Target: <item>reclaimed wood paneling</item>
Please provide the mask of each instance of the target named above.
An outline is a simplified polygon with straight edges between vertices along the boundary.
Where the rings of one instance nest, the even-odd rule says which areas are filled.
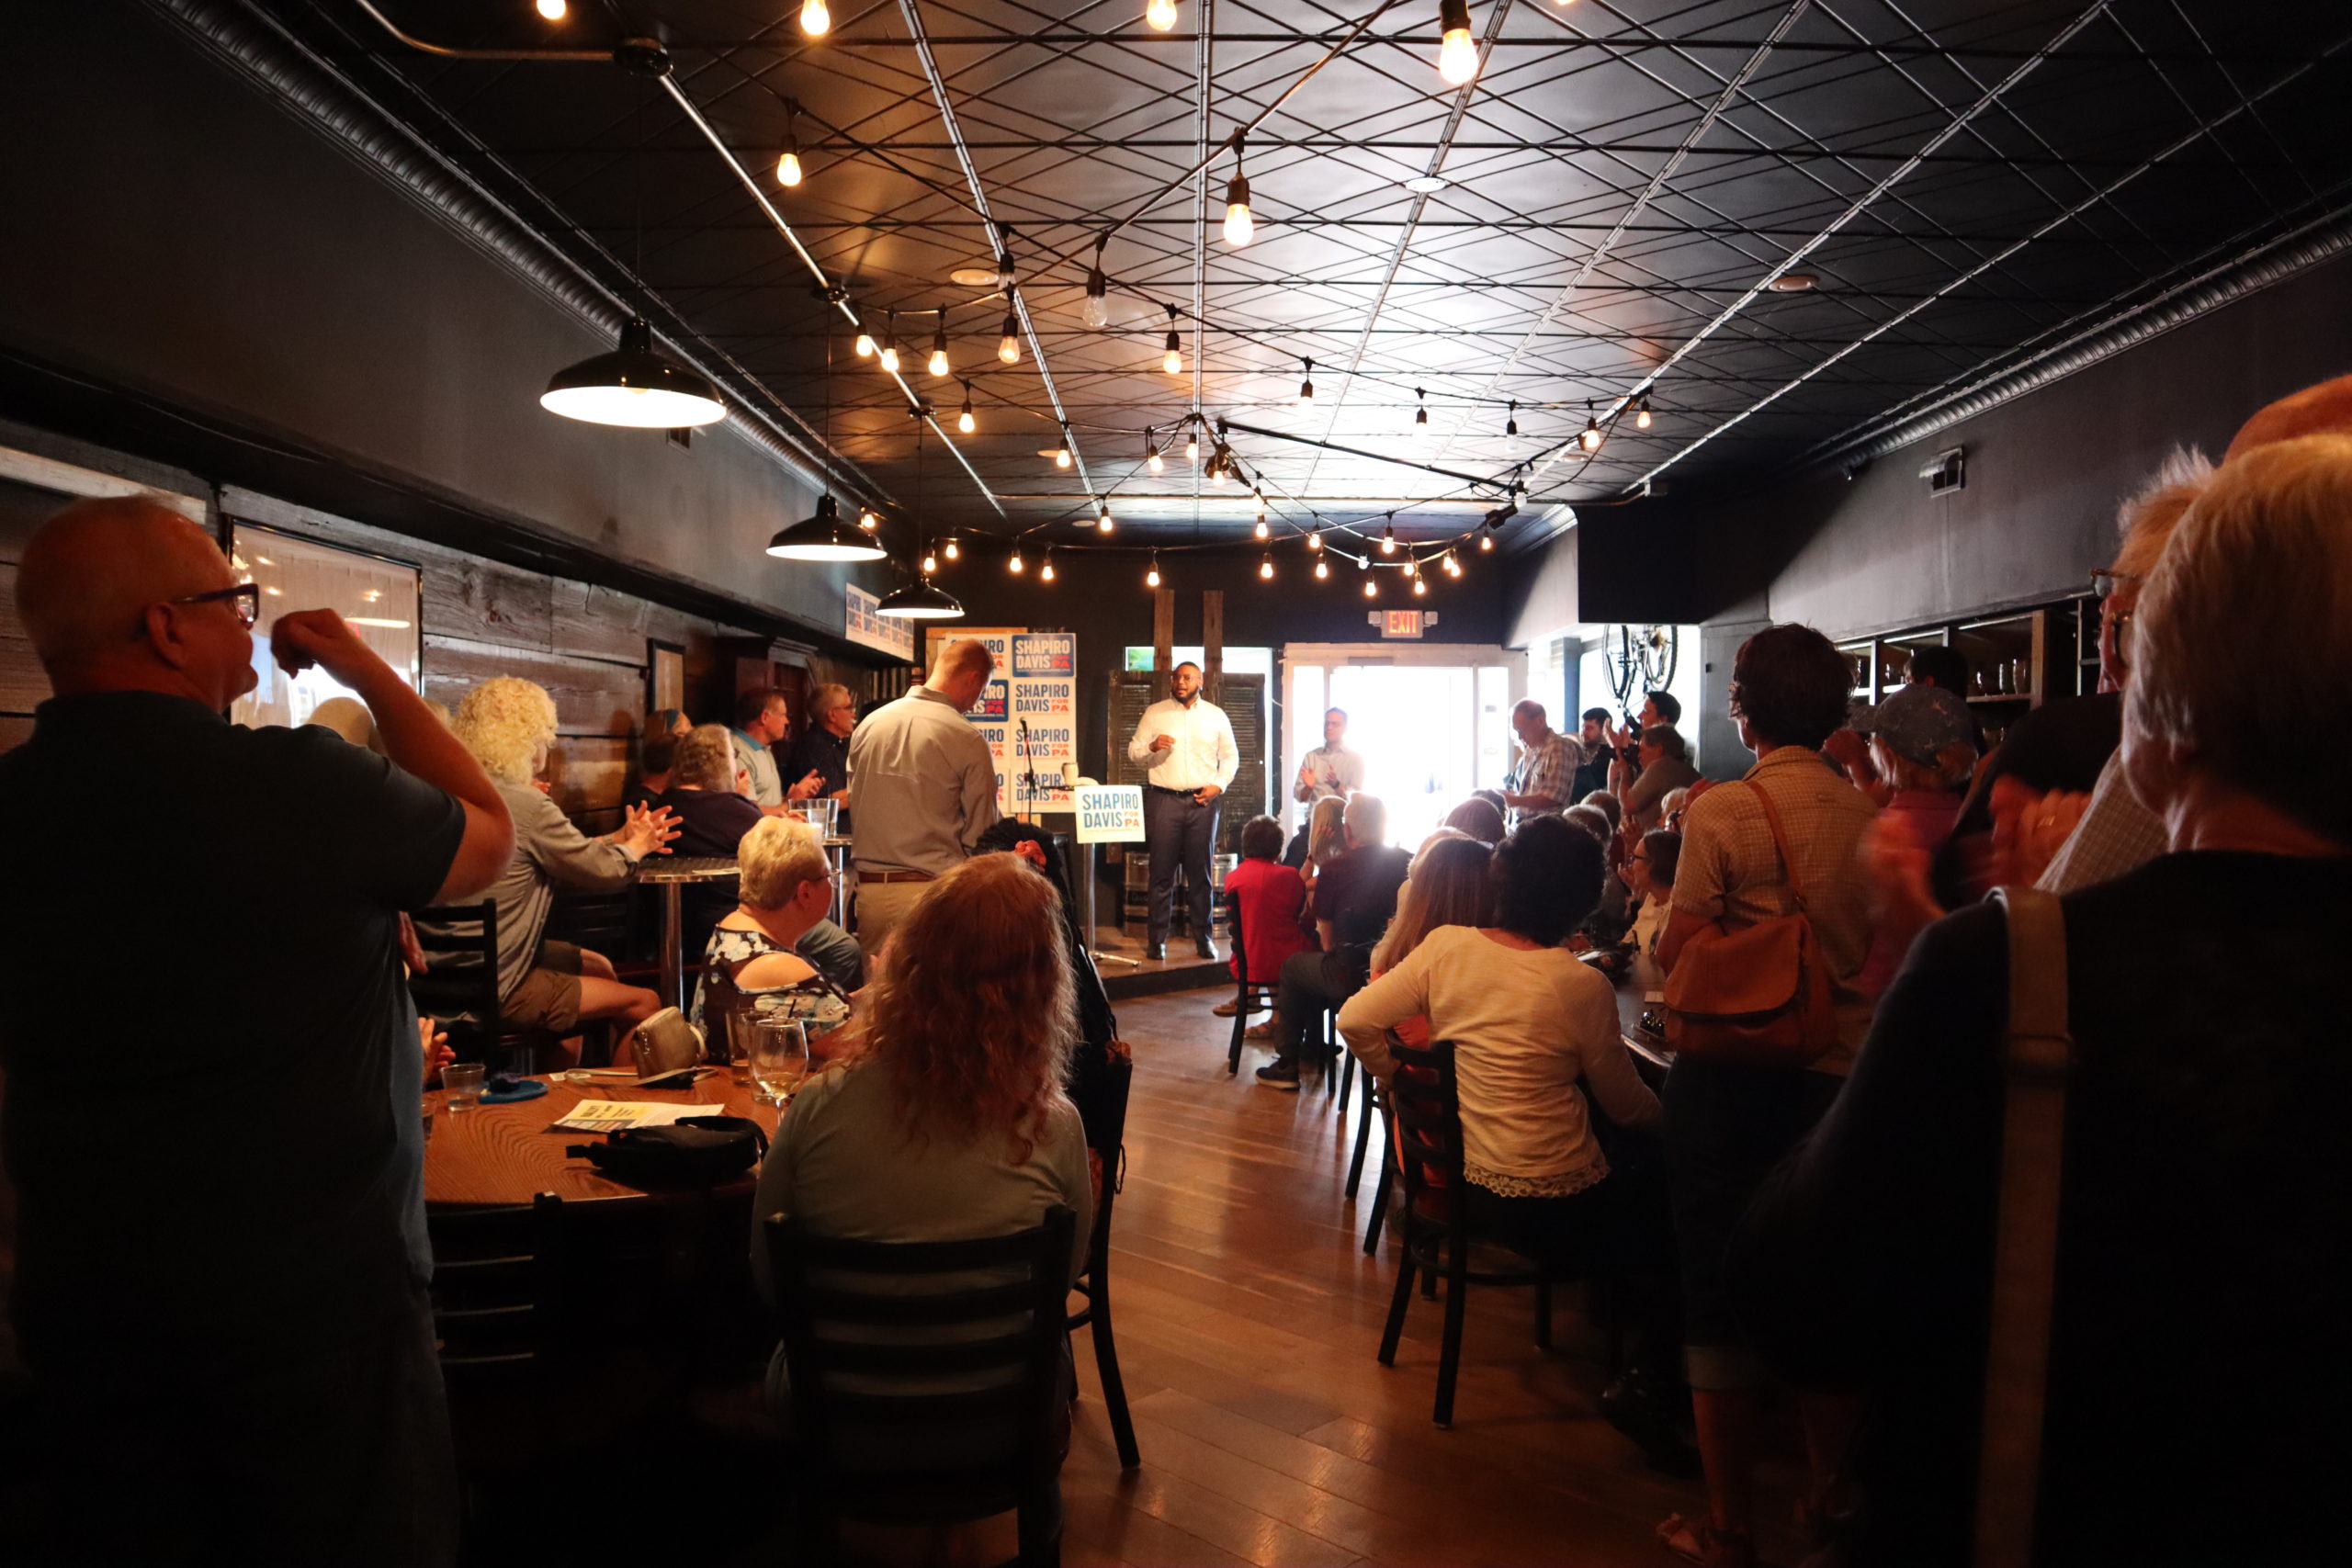
[[[455,708],[472,687],[493,675],[513,675],[544,686],[556,703],[560,735],[629,738],[640,718],[644,678],[640,668],[427,635],[424,649],[425,694]]]
[[[622,799],[632,768],[635,747],[626,737],[566,736],[560,738],[550,755],[551,776],[555,781],[551,795],[559,806],[586,831],[600,834],[621,825]]]
[[[0,713],[28,714],[51,693],[48,680],[37,660],[16,611],[14,595],[17,567],[11,562],[0,562]]]

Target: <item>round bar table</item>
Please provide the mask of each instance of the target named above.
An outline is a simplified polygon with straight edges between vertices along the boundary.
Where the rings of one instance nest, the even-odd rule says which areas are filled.
[[[602,1134],[548,1127],[583,1100],[700,1103],[717,1112],[754,1120],[773,1137],[779,1116],[778,1108],[756,1104],[750,1086],[735,1084],[723,1067],[684,1090],[650,1090],[611,1080],[586,1085],[550,1080],[546,1096],[509,1104],[485,1104],[453,1115],[446,1109],[446,1092],[435,1089],[423,1098],[434,1115],[424,1162],[424,1197],[431,1207],[527,1205],[538,1192],[552,1192],[567,1202],[649,1199],[645,1190],[605,1179],[586,1158],[567,1156],[571,1145],[605,1141]],[[747,1171],[741,1180],[747,1185],[755,1173]]]
[[[640,863],[637,876],[639,882],[662,887],[662,931],[660,957],[660,995],[666,1004],[683,1009],[686,1006],[683,984],[681,887],[686,883],[716,881],[740,876],[739,862],[729,857],[650,857]]]

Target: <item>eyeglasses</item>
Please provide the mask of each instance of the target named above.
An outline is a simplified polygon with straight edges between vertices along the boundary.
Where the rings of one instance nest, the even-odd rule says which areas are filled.
[[[2142,581],[2140,574],[2119,572],[2110,568],[2095,570],[2088,575],[2095,596],[2104,599],[2120,588],[2134,585]]]
[[[251,628],[257,623],[261,591],[258,583],[248,581],[232,587],[184,597],[164,602],[173,604],[192,604],[228,602],[244,627]]]

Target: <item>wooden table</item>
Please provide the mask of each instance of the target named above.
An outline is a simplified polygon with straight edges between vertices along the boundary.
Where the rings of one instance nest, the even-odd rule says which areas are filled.
[[[1661,1067],[1670,1066],[1674,1053],[1662,1037],[1649,1033],[1641,1027],[1641,1016],[1648,1008],[1663,1005],[1652,999],[1663,988],[1664,979],[1649,958],[1637,955],[1625,976],[1613,986],[1623,1037],[1630,1051]]]
[[[424,1195],[429,1205],[457,1207],[526,1204],[540,1191],[553,1192],[566,1201],[647,1200],[645,1190],[605,1179],[586,1158],[567,1156],[569,1145],[605,1141],[601,1134],[548,1127],[582,1100],[701,1102],[722,1113],[756,1120],[772,1137],[778,1119],[777,1108],[755,1104],[749,1085],[737,1085],[724,1070],[700,1079],[692,1089],[665,1091],[550,1081],[546,1096],[510,1104],[486,1104],[454,1115],[446,1111],[444,1091],[434,1090],[424,1098],[435,1115],[424,1163]]]

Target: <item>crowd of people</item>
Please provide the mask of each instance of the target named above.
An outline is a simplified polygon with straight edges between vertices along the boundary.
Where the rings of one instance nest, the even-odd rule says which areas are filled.
[[[1657,1464],[1702,1473],[1708,1506],[1659,1527],[1667,1549],[1713,1568],[1756,1561],[1756,1475],[1774,1381],[1794,1387],[1808,1474],[1794,1525],[1851,1563],[1958,1564],[1984,1510],[2030,1506],[2045,1562],[2205,1562],[2315,1555],[2335,1534],[2324,1490],[2341,1467],[2348,1145],[2329,1122],[2350,1083],[2329,955],[2352,931],[2352,378],[2262,410],[2216,464],[2180,461],[2126,505],[2102,617],[2103,695],[2046,703],[1986,755],[1954,671],[1929,653],[1875,710],[1853,705],[1847,660],[1811,626],[1770,626],[1732,659],[1727,707],[1751,762],[1702,778],[1663,691],[1623,726],[1591,709],[1570,736],[1522,702],[1518,764],[1413,850],[1396,845],[1333,716],[1294,784],[1303,831],[1252,818],[1227,884],[1240,920],[1235,972],[1272,990],[1259,1084],[1286,1091],[1343,1048],[1378,1082],[1397,1070],[1390,1043],[1450,1043],[1459,1079],[1469,1223],[1561,1271],[1625,1285],[1632,1354],[1601,1407]],[[333,726],[245,729],[220,716],[251,685],[258,598],[202,529],[151,501],[73,505],[26,544],[16,604],[55,693],[0,766],[0,953],[7,1161],[19,1205],[10,1312],[68,1501],[48,1521],[99,1560],[181,1561],[190,1539],[236,1542],[247,1555],[430,1564],[452,1558],[449,1445],[425,1286],[418,1020],[405,975],[413,912],[485,898],[496,911],[496,1029],[620,1037],[662,1003],[612,959],[547,936],[555,894],[625,888],[649,856],[732,856],[741,884],[695,902],[702,1020],[780,1010],[833,1026],[831,1058],[765,1156],[757,1208],[878,1240],[1015,1229],[1099,1198],[1088,1085],[1114,1033],[1051,840],[999,817],[989,750],[965,717],[994,671],[983,643],[948,641],[920,687],[861,719],[846,689],[819,687],[788,759],[785,698],[748,692],[727,727],[650,715],[637,787],[611,832],[583,833],[543,787],[557,712],[544,688],[500,676],[437,714],[330,611],[278,615],[269,654],[356,694]],[[2065,1096],[2045,1380],[2024,1402],[2043,1454],[2038,1496],[1977,1495],[1994,1294],[2022,1039]],[[1163,795],[1153,860],[1206,895],[1195,841],[1231,773],[1231,731],[1182,671],[1130,745]],[[1611,977],[1661,985],[1673,1065],[1661,1076],[1628,1052]],[[833,923],[834,870],[792,803],[824,797],[850,818],[855,936]],[[226,1063],[257,1137],[191,1120]],[[2056,987],[2069,1039],[2013,1032],[2012,998]],[[88,1113],[91,1063],[119,1062],[101,1123]],[[2038,942],[2027,911],[2034,885],[2064,897]],[[48,830],[62,800],[109,830]],[[139,1477],[142,1507],[106,1506],[123,1474]],[[173,1150],[170,1180],[124,1148]]]

